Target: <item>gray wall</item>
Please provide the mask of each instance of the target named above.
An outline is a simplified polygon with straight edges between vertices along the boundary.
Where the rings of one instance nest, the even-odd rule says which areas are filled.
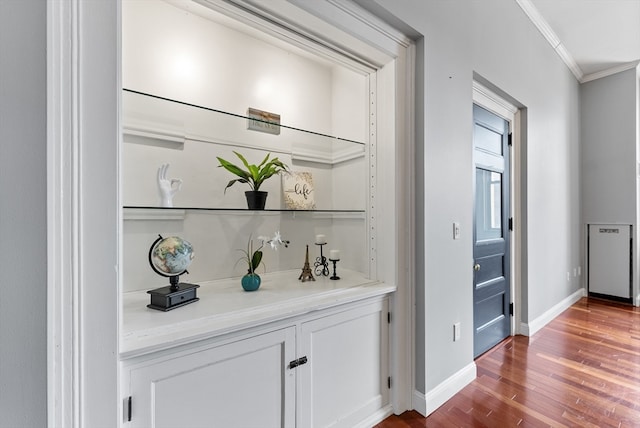
[[[635,255],[634,262],[634,294],[638,294],[638,242],[637,217],[638,193],[636,171],[638,138],[637,134],[638,96],[638,80],[636,68],[585,83],[581,86],[581,122],[583,197],[583,214],[584,224],[597,223],[619,223],[632,224],[634,228]]]
[[[583,215],[586,223],[605,222],[618,222],[636,224],[636,92],[637,77],[635,68],[610,76],[585,83],[581,87],[581,130],[583,150]]]
[[[417,118],[418,126],[424,126],[423,149],[424,182],[417,183],[424,212],[423,259],[417,260],[418,278],[423,277],[423,283],[416,283],[418,320],[424,315],[423,324],[417,326],[417,335],[425,338],[424,346],[416,346],[416,390],[427,393],[473,362],[472,337],[472,214],[473,200],[472,177],[472,82],[474,73],[508,96],[526,110],[526,166],[523,170],[526,187],[527,244],[522,302],[525,323],[531,323],[581,287],[580,278],[566,275],[581,264],[579,113],[579,84],[569,70],[515,2],[500,0],[470,1],[375,0],[376,2],[424,36],[424,74],[416,77],[424,81],[424,114]],[[461,222],[462,238],[453,241],[451,230],[453,221]],[[461,322],[462,336],[460,341],[452,342],[452,325]]]
[[[0,270],[3,276],[0,285],[0,428],[46,427],[47,355],[47,307],[46,158],[46,0],[23,0],[19,1],[0,1],[0,163]]]

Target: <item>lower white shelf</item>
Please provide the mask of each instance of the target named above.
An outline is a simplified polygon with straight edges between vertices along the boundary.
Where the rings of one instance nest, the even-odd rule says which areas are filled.
[[[316,277],[316,281],[302,282],[297,280],[301,270],[292,270],[261,274],[262,282],[259,290],[245,293],[240,284],[240,278],[201,282],[198,291],[199,301],[168,312],[155,311],[146,307],[149,302],[149,295],[144,291],[124,293],[123,300],[120,358],[125,359],[135,357],[184,344],[248,328],[371,297],[385,295],[396,291],[396,286],[365,278],[361,273],[345,270],[339,272],[341,279],[336,281],[323,277]]]

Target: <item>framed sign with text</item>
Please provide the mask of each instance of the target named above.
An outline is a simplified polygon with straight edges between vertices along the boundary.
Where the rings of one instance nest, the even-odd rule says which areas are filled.
[[[280,135],[280,115],[275,113],[268,112],[252,108],[248,108],[247,112],[248,122],[248,129],[250,130],[262,132],[276,135]]]
[[[304,210],[310,210],[315,209],[315,199],[312,174],[309,172],[292,172],[282,174],[282,182],[285,205],[287,209]]]

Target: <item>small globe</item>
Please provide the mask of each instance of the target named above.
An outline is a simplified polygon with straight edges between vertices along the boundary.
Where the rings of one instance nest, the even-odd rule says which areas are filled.
[[[175,276],[183,274],[192,262],[194,255],[192,245],[187,241],[175,236],[164,238],[158,238],[152,245],[149,256],[152,266],[157,273],[164,276]]]

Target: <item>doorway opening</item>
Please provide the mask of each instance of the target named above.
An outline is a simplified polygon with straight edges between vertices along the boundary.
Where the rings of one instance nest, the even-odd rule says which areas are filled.
[[[473,85],[474,121],[474,172],[473,176],[475,192],[473,245],[474,263],[473,267],[474,339],[474,357],[478,357],[508,336],[521,333],[521,321],[523,312],[521,307],[522,285],[522,238],[524,218],[522,207],[523,197],[522,192],[521,159],[520,110],[515,105],[475,80]]]

